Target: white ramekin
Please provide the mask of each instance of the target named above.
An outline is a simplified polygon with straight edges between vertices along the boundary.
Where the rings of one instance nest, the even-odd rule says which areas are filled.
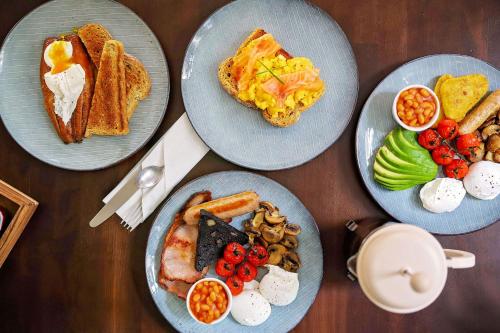
[[[186,299],[186,306],[189,313],[192,318],[197,322],[204,325],[213,325],[218,323],[225,319],[231,310],[232,304],[232,296],[231,292],[229,288],[224,281],[214,278],[205,278],[198,281],[190,287]],[[216,320],[215,320],[210,323],[206,323],[199,320],[196,317],[192,312],[189,305],[190,298],[193,291],[198,284],[204,282],[209,282],[214,281],[222,285],[227,295],[228,301],[227,307],[225,312]]]
[[[438,98],[431,88],[421,85],[415,84],[417,85],[411,85],[407,86],[399,91],[395,97],[393,103],[392,110],[392,114],[395,121],[402,127],[408,130],[418,132],[423,131],[431,127],[437,120],[441,111],[440,107],[440,103]],[[436,112],[428,123],[423,126],[417,127],[413,127],[406,124],[400,119],[397,113],[397,103],[400,96],[402,92],[412,88],[422,88],[428,91],[435,100],[436,104]]]

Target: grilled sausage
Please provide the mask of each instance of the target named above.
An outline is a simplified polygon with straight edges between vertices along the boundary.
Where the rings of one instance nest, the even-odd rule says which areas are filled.
[[[245,214],[253,211],[258,208],[259,202],[259,196],[254,192],[242,192],[242,193],[220,198],[200,204],[189,208],[185,211],[183,219],[188,224],[197,224],[200,217],[200,210],[204,209],[222,219],[226,219]]]
[[[472,133],[476,130],[489,118],[497,112],[500,108],[500,89],[498,89],[493,92],[477,107],[474,110],[470,111],[460,123],[459,126],[459,131],[460,135]]]

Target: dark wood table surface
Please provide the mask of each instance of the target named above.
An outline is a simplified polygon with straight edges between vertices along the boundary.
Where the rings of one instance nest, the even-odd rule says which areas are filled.
[[[378,82],[400,65],[414,58],[437,53],[453,53],[470,55],[489,62],[498,68],[500,64],[500,1],[437,0],[433,1],[404,0],[337,1],[313,1],[329,13],[341,26],[350,40],[358,63],[360,86],[358,101],[352,120],[341,138],[327,151],[309,163],[290,170],[260,173],[283,184],[299,197],[314,216],[320,228],[324,251],[324,279],[317,299],[295,332],[500,332],[500,223],[470,234],[437,237],[444,247],[473,251],[478,257],[475,269],[450,271],[445,289],[437,301],[422,312],[409,315],[394,315],[379,309],[370,303],[357,285],[346,278],[342,245],[345,237],[344,224],[347,219],[369,217],[388,217],[366,191],[357,168],[354,152],[355,127],[363,104]],[[162,1],[124,0],[124,4],[138,14],[156,34],[168,59],[172,86],[167,113],[157,133],[147,146],[130,158],[116,166],[97,172],[75,172],[58,169],[38,161],[17,145],[0,121],[0,178],[38,200],[40,206],[0,271],[0,332],[156,332],[173,330],[155,306],[147,287],[144,269],[144,253],[153,216],[131,233],[122,228],[116,218],[97,229],[88,228],[88,222],[101,207],[101,200],[184,111],[180,87],[181,69],[185,50],[192,36],[203,21],[227,0]],[[4,39],[14,24],[43,1],[0,1],[0,40]],[[210,152],[187,176],[180,185],[199,176],[216,171],[241,169]]]

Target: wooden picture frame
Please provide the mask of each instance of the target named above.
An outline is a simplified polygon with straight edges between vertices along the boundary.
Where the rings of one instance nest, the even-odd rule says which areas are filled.
[[[38,206],[38,202],[30,197],[4,182],[0,179],[0,196],[4,197],[9,201],[13,203],[17,208],[7,226],[0,238],[0,268],[1,268],[7,257],[23,231],[25,227],[34,213]]]

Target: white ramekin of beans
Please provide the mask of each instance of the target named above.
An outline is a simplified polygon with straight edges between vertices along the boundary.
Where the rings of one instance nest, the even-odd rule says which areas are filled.
[[[430,128],[438,119],[440,111],[440,105],[439,100],[433,91],[428,87],[421,85],[410,85],[400,90],[394,99],[392,113],[395,120],[399,125],[408,130],[419,132]]]
[[[232,302],[232,295],[227,285],[221,280],[214,278],[204,278],[192,285],[188,292],[186,300],[187,309],[190,315],[199,323],[208,325],[212,325],[224,320],[231,310]]]

